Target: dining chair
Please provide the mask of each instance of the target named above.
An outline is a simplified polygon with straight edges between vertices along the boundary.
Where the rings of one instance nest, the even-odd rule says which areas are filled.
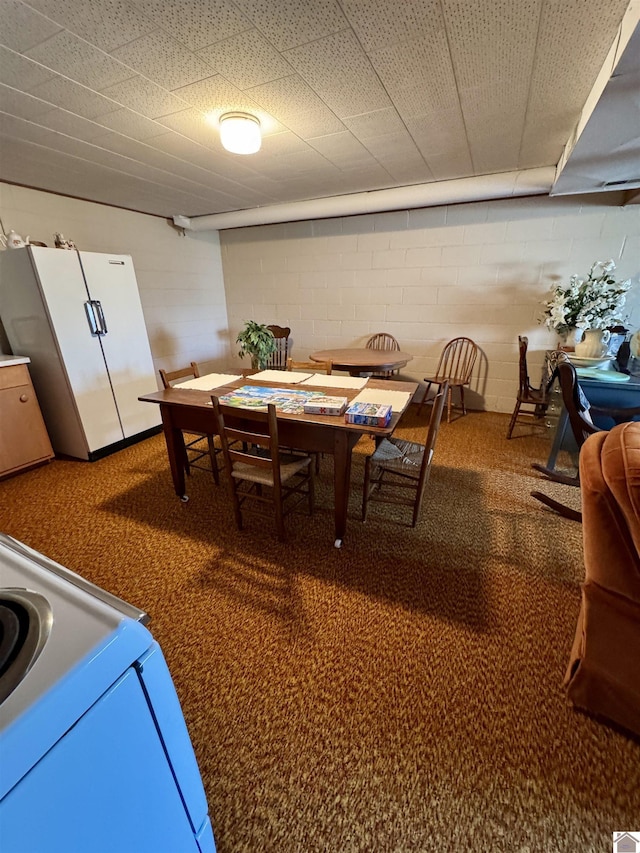
[[[185,471],[189,476],[192,468],[210,471],[216,484],[219,485],[219,476],[218,455],[222,453],[222,448],[215,445],[215,435],[191,431],[182,432],[185,450]],[[159,370],[163,388],[170,388],[176,383],[201,376],[198,364],[192,361],[190,366],[172,371]],[[208,461],[203,464],[205,457]]]
[[[519,385],[515,407],[509,425],[506,438],[511,439],[513,430],[520,417],[525,417],[527,423],[545,427],[543,419],[548,407],[548,390],[546,385],[538,388],[532,386],[529,379],[527,363],[528,337],[524,336],[518,336],[519,346]],[[523,410],[522,406],[533,407]]]
[[[279,447],[276,406],[268,403],[266,412],[221,405],[217,397],[211,397],[229,477],[230,488],[236,523],[239,530],[243,529],[242,509],[248,501],[252,509],[262,515],[266,514],[266,505],[272,505],[279,541],[286,541],[284,518],[303,501],[307,499],[309,515],[314,511],[314,471],[309,454],[301,455],[288,454]]]
[[[310,371],[313,373],[324,373],[331,376],[332,370],[332,361],[323,362],[307,361],[298,361],[288,358],[287,363],[287,371]],[[323,454],[318,451],[313,453],[316,461],[315,468],[317,475],[320,471],[320,464]],[[299,451],[291,450],[295,453]]]
[[[448,388],[446,379],[441,385],[434,399],[425,444],[405,440],[392,436],[381,441],[374,452],[365,458],[365,467],[362,510],[362,522],[366,521],[369,501],[373,500],[389,504],[399,504],[413,507],[412,527],[416,526],[421,509],[426,486],[428,482],[437,438]]]
[[[593,421],[591,413],[609,417],[618,425],[640,416],[640,407],[627,407],[623,408],[591,406],[580,386],[575,368],[564,352],[553,352],[550,357],[557,363],[551,378],[557,377],[561,388],[563,404],[567,412],[570,426],[579,452],[589,436],[602,431]],[[582,521],[582,514],[539,491],[532,491],[531,496],[562,516],[577,521]],[[547,480],[575,487],[580,487],[579,475],[572,476],[556,471],[538,463],[532,463],[533,468],[544,475]]]
[[[291,358],[287,358],[287,371],[310,371],[314,373],[324,373],[331,376],[332,370],[332,362],[330,361],[321,362],[311,361],[295,361]]]
[[[272,333],[276,341],[276,348],[266,364],[267,369],[285,370],[286,368],[289,350],[289,338],[291,331],[290,327],[282,327],[278,325],[268,325],[267,327]]]
[[[426,400],[432,384],[440,386],[446,381],[448,385],[447,402],[447,423],[451,423],[452,395],[453,388],[459,388],[462,414],[466,414],[464,398],[464,387],[470,384],[471,374],[477,358],[478,348],[473,340],[464,336],[460,336],[449,341],[442,351],[434,376],[423,378],[426,385],[422,399],[419,404],[418,411],[419,415]]]
[[[400,351],[400,347],[399,343],[395,337],[388,333],[376,333],[367,340],[365,348],[377,350],[389,350]],[[387,378],[399,373],[399,369],[375,372],[370,375],[379,378]]]

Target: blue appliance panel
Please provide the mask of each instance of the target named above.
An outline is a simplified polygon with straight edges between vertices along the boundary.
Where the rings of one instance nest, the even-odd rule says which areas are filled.
[[[132,666],[80,719],[10,792],[0,804],[0,837],[2,850],[26,853],[114,853],[201,853],[215,851],[205,804],[197,830],[203,846],[198,842],[142,684],[137,669]],[[178,746],[179,736],[170,747],[173,752]],[[170,697],[176,694],[169,678]],[[155,662],[162,657],[158,649]]]

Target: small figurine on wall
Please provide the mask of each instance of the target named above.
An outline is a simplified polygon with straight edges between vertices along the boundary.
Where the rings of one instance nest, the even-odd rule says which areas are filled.
[[[76,249],[74,242],[65,238],[61,233],[55,233],[55,247],[58,248],[74,250]]]

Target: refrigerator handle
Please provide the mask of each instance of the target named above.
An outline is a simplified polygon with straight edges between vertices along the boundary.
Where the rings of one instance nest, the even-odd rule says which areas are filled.
[[[104,314],[100,301],[96,300],[87,300],[84,304],[87,318],[92,336],[99,336],[106,335],[108,331]]]
[[[85,311],[90,330],[92,336],[99,336],[98,323],[97,318],[95,313],[93,301],[89,300],[84,302]]]
[[[106,335],[108,332],[106,321],[101,303],[99,300],[93,300],[99,322],[100,328],[98,334],[102,335]]]

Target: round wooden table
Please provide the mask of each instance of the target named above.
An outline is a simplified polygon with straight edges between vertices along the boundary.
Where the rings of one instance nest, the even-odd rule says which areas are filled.
[[[321,362],[331,361],[334,369],[347,371],[353,376],[357,376],[363,373],[377,373],[399,369],[407,364],[414,356],[398,350],[381,350],[362,347],[360,348],[340,348],[317,351],[309,355],[311,360]]]

